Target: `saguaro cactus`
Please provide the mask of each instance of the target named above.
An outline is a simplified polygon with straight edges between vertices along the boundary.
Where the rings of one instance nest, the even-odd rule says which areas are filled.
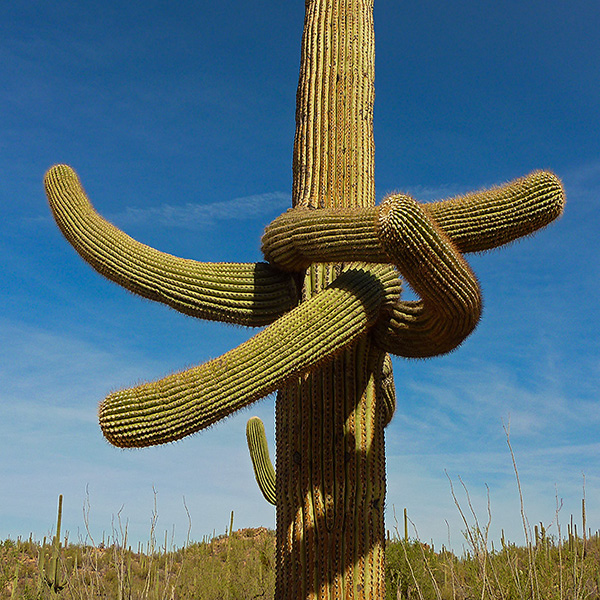
[[[453,350],[476,327],[481,311],[480,289],[462,254],[498,247],[547,225],[563,211],[564,195],[560,181],[549,172],[537,172],[497,188],[431,204],[421,204],[406,195],[394,195],[375,207],[373,126],[374,66],[373,0],[307,0],[298,90],[293,165],[292,209],[276,219],[267,229],[262,242],[267,264],[205,264],[169,256],[138,243],[100,217],[93,209],[72,169],[59,164],[46,174],[46,191],[57,223],[70,243],[97,271],[134,292],[197,317],[266,328],[239,347],[212,361],[160,380],[110,394],[101,405],[98,418],[106,438],[117,447],[145,446],[172,441],[200,430],[276,389],[276,463],[275,490],[266,448],[262,448],[263,487],[277,507],[277,599],[384,599],[384,524],[385,474],[384,429],[394,410],[389,353],[407,357],[428,357]],[[418,292],[419,301],[402,301],[400,274]],[[253,423],[248,438],[257,449],[262,442]]]
[[[61,543],[61,533],[62,511],[63,496],[59,494],[58,509],[57,526],[55,535],[53,539],[52,550],[49,566],[45,566],[45,543],[40,550],[39,567],[41,576],[51,591],[53,595],[57,594],[66,586],[67,579],[61,575],[61,561],[60,557]]]

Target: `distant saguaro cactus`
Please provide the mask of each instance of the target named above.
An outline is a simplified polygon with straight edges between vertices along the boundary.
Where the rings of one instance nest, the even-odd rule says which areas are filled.
[[[301,55],[293,162],[292,209],[276,219],[266,230],[262,249],[269,264],[205,264],[169,256],[136,242],[100,217],[93,209],[72,169],[58,165],[46,175],[46,190],[58,225],[79,254],[102,274],[134,292],[197,317],[266,328],[234,350],[192,369],[109,395],[99,407],[100,424],[106,438],[117,447],[147,446],[176,440],[200,430],[276,389],[276,483],[273,491],[273,470],[259,433],[250,431],[249,440],[262,454],[263,491],[277,506],[277,599],[383,599],[385,595],[384,567],[385,427],[393,415],[395,401],[388,352],[407,357],[430,357],[455,349],[477,325],[481,309],[480,289],[462,254],[498,247],[547,225],[563,211],[564,195],[560,181],[550,173],[540,171],[497,188],[426,205],[404,195],[393,195],[375,207],[373,126],[374,64],[373,0],[307,0]],[[421,300],[402,301],[399,274],[414,288]]]
[[[51,591],[53,595],[58,594],[65,586],[67,582],[67,578],[61,575],[61,561],[60,557],[61,543],[61,532],[63,496],[59,494],[57,523],[56,532],[53,539],[51,558],[48,567],[45,563],[46,558],[45,553],[45,542],[40,549],[39,564],[40,575]]]

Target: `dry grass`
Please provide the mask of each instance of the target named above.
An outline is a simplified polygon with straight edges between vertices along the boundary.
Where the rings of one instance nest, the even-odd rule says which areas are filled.
[[[498,550],[483,546],[484,531],[472,528],[468,536],[476,542],[460,557],[443,548],[438,551],[417,540],[395,536],[387,545],[387,598],[391,600],[406,599],[432,600],[503,599],[577,600],[600,598],[600,535],[584,539],[573,536],[562,541],[542,534],[527,547],[504,542]],[[225,600],[272,599],[274,592],[274,563],[275,537],[273,532],[262,528],[236,531],[230,536],[222,536],[175,550],[159,551],[152,555],[134,552],[117,544],[101,548],[71,544],[63,549],[62,567],[68,583],[58,596],[68,599],[180,599]],[[42,547],[34,541],[7,540],[0,544],[0,599],[43,599],[55,597],[40,577],[38,562]]]
[[[231,536],[221,536],[207,541],[191,544],[184,548],[166,551],[159,549],[150,554],[135,552],[116,543],[103,547],[68,544],[62,553],[62,569],[68,583],[58,596],[68,599],[135,599],[166,600],[180,598],[211,600],[238,600],[256,598],[272,598],[274,593],[274,533],[263,528],[235,531]],[[0,546],[0,598],[45,599],[55,596],[42,579],[38,566],[40,554],[45,550],[41,545],[32,541],[6,540]]]
[[[112,535],[108,543],[95,544],[88,527],[89,500],[83,514],[87,535],[85,543],[65,543],[61,551],[61,570],[67,584],[57,595],[46,585],[40,567],[40,557],[45,556],[47,565],[51,549],[50,543],[19,539],[0,542],[0,600],[8,599],[41,600],[58,596],[68,599],[163,600],[186,599],[211,600],[269,600],[273,598],[275,579],[275,534],[264,528],[243,530],[195,543],[187,542],[183,548],[170,547],[166,535],[163,545],[156,542],[154,527],[158,517],[155,504],[149,542],[135,552],[128,545],[127,532],[118,515],[112,525]],[[563,534],[559,520],[560,506],[558,502],[552,528],[558,535],[551,536],[542,524],[531,529],[526,515],[516,463],[507,430],[507,440],[513,464],[521,506],[520,518],[525,535],[525,546],[518,546],[502,538],[496,548],[489,538],[491,512],[489,497],[485,523],[481,521],[473,508],[468,490],[460,480],[466,500],[466,509],[460,504],[450,479],[450,491],[463,522],[466,549],[461,557],[443,547],[438,551],[416,539],[409,539],[407,519],[403,536],[396,530],[386,549],[387,600],[600,600],[600,531],[593,534],[585,526],[585,484],[582,505],[582,536],[578,535],[572,518]]]

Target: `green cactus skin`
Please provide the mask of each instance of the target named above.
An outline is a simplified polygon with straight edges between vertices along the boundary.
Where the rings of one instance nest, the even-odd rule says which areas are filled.
[[[565,193],[560,179],[552,172],[539,170],[507,184],[442,201],[425,204],[424,209],[449,236],[462,253],[479,252],[499,247],[531,234],[546,226],[561,216],[565,205]]]
[[[393,195],[375,207],[373,123],[374,79],[373,0],[306,0],[293,156],[292,209],[274,221],[265,232],[262,249],[269,264],[208,264],[175,258],[142,245],[105,221],[94,211],[72,169],[61,164],[46,175],[46,190],[56,221],[70,243],[97,271],[129,290],[193,316],[232,323],[269,326],[241,346],[201,366],[107,396],[99,411],[101,428],[109,441],[118,446],[144,446],[176,440],[202,429],[277,389],[275,498],[277,514],[277,600],[383,600],[385,593],[384,546],[385,459],[384,428],[392,417],[396,401],[388,352],[407,357],[433,356],[456,348],[477,324],[481,310],[480,286],[461,253],[487,251],[534,232],[559,216],[565,203],[562,185],[552,173],[540,171],[494,189],[423,205],[405,195]],[[421,298],[413,303],[400,299],[399,271]],[[263,453],[261,477],[272,478]],[[255,469],[259,438],[253,435]]]
[[[57,525],[56,532],[54,537],[51,557],[49,567],[45,567],[45,557],[43,546],[40,551],[39,568],[45,582],[50,589],[53,595],[59,593],[65,586],[67,582],[66,578],[61,577],[60,559],[62,510],[63,496],[59,494],[58,508]]]
[[[110,394],[99,407],[100,426],[108,441],[119,447],[139,447],[165,443],[177,440],[207,427],[275,390],[290,378],[314,369],[334,356],[365,333],[377,317],[383,304],[393,305],[400,293],[399,281],[393,268],[387,265],[349,265],[325,290],[286,314],[246,342],[218,358],[183,372],[173,374],[160,380]]]
[[[378,365],[372,369],[376,377],[376,387],[377,393],[383,405],[383,424],[385,428],[391,421],[394,415],[396,408],[396,391],[393,374],[393,367],[389,353],[380,353],[377,357]]]
[[[101,274],[131,291],[146,298],[164,303],[183,313],[200,318],[250,326],[261,326],[272,322],[297,303],[294,280],[264,263],[249,264],[239,263],[202,263],[169,255],[137,242],[98,215],[89,201],[75,172],[67,165],[55,165],[45,176],[45,188],[54,217],[63,234],[83,258]]]
[[[268,503],[276,506],[276,473],[270,458],[264,425],[261,419],[255,416],[250,418],[247,423],[246,432],[248,448],[256,480],[260,490]],[[375,353],[374,359],[377,363],[372,372],[379,374],[376,384],[377,392],[384,406],[384,427],[391,422],[396,406],[396,397],[391,358],[388,353]]]
[[[246,428],[247,443],[255,475],[256,480],[260,490],[267,501],[272,505],[276,505],[276,473],[270,458],[264,426],[262,420],[258,417],[253,417],[248,420]]]
[[[421,302],[398,302],[389,320],[380,319],[374,332],[376,343],[384,350],[403,357],[421,358],[446,353],[457,347],[476,326],[481,310],[481,300],[476,279],[459,253],[482,251],[506,244],[546,226],[562,213],[564,206],[564,191],[560,181],[552,172],[536,171],[530,175],[499,187],[428,205],[420,205],[406,195],[389,196],[379,207],[356,209],[324,209],[318,210],[292,209],[276,219],[266,230],[262,243],[263,253],[273,264],[284,270],[299,271],[316,262],[328,262],[343,259],[394,263],[408,282],[421,297]]]

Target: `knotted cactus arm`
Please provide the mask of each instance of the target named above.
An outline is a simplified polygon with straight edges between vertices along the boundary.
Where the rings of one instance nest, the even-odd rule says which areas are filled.
[[[383,247],[390,258],[399,268],[422,301],[412,303],[398,302],[393,310],[392,317],[396,328],[390,329],[388,320],[381,319],[374,329],[375,342],[384,350],[405,357],[428,357],[448,352],[455,348],[473,331],[479,320],[481,312],[481,296],[478,283],[469,266],[447,236],[425,212],[422,206],[408,196],[397,195],[387,198],[380,207],[377,231]]]
[[[433,218],[449,237],[461,253],[476,252],[502,246],[534,232],[550,223],[562,214],[565,200],[563,187],[558,177],[548,171],[537,171],[504,185],[437,202],[423,204],[423,210]],[[263,252],[267,260],[281,269],[292,271],[298,271],[308,267],[311,263],[350,260],[363,260],[367,262],[385,262],[389,261],[373,226],[382,207],[356,209],[291,209],[273,221],[266,229],[262,242]]]
[[[427,227],[427,223],[455,240],[458,247],[465,252],[481,251],[506,244],[518,238],[532,233],[560,216],[564,206],[564,192],[559,179],[550,173],[536,172],[505,186],[430,205],[422,205],[423,213],[414,212],[414,219]],[[380,319],[373,331],[375,341],[383,350],[406,357],[425,357],[450,351],[458,345],[476,324],[481,307],[478,287],[469,270],[461,270],[459,261],[449,269],[450,264],[433,258],[432,271],[440,267],[441,280],[417,275],[407,279],[423,300],[422,302],[398,302],[392,309],[389,320]],[[419,254],[413,247],[413,255],[406,254],[407,244],[402,236],[393,238],[403,231],[403,227],[391,226],[391,236],[385,246],[392,258],[399,250],[404,260],[410,260]],[[402,213],[407,210],[390,204],[391,208],[388,214],[400,223],[406,218]],[[455,261],[459,256],[450,252],[437,254]],[[390,197],[382,206],[382,211],[388,210],[386,205],[395,199]],[[428,259],[426,251],[421,259],[425,264]],[[437,214],[437,218],[429,220],[424,215],[431,217]],[[443,235],[438,239],[443,246]],[[379,217],[387,218],[384,211]]]
[[[247,423],[246,430],[247,442],[255,476],[258,485],[265,499],[272,505],[276,505],[276,473],[270,458],[264,426],[262,420],[258,417],[251,417]]]
[[[66,165],[57,165],[48,172],[45,179],[46,191],[56,222],[67,239],[84,259],[101,274],[129,290],[146,298],[164,303],[183,313],[201,318],[245,325],[261,326],[272,322],[296,304],[295,286],[292,278],[264,263],[249,264],[237,263],[203,263],[171,256],[137,242],[98,215],[89,201],[75,172]]]
[[[100,425],[107,440],[116,446],[125,447],[149,446],[177,440],[209,426],[277,389],[291,377],[317,368],[360,337],[373,325],[383,306],[395,303],[400,291],[400,283],[394,269],[387,265],[363,266],[350,266],[326,289],[286,314],[246,342],[218,358],[183,372],[171,375],[160,380],[110,394],[99,407]]]
[[[436,203],[421,205],[406,196],[392,196],[378,207],[359,209],[322,209],[318,210],[294,209],[277,218],[267,229],[263,238],[263,252],[268,260],[284,270],[299,270],[311,263],[345,260],[362,260],[372,262],[393,262],[421,297],[422,302],[398,302],[387,320],[381,318],[374,331],[376,340],[382,349],[405,357],[425,357],[447,352],[456,347],[475,327],[481,310],[481,301],[477,281],[457,250],[467,252],[480,251],[509,243],[548,224],[562,213],[564,205],[564,192],[559,179],[551,173],[538,171],[503,186]]]
[[[474,329],[480,317],[481,299],[477,280],[464,259],[446,235],[416,201],[407,196],[398,195],[389,198],[379,207],[346,211],[302,210],[284,215],[283,230],[290,233],[280,233],[278,220],[269,227],[263,239],[263,249],[266,256],[278,266],[290,267],[296,257],[299,266],[306,257],[322,263],[341,259],[340,247],[347,259],[394,263],[423,301],[413,306],[396,328],[375,338],[382,349],[402,356],[432,356],[453,350]],[[378,324],[375,331],[382,332],[382,327]],[[288,226],[296,219],[295,227]]]

